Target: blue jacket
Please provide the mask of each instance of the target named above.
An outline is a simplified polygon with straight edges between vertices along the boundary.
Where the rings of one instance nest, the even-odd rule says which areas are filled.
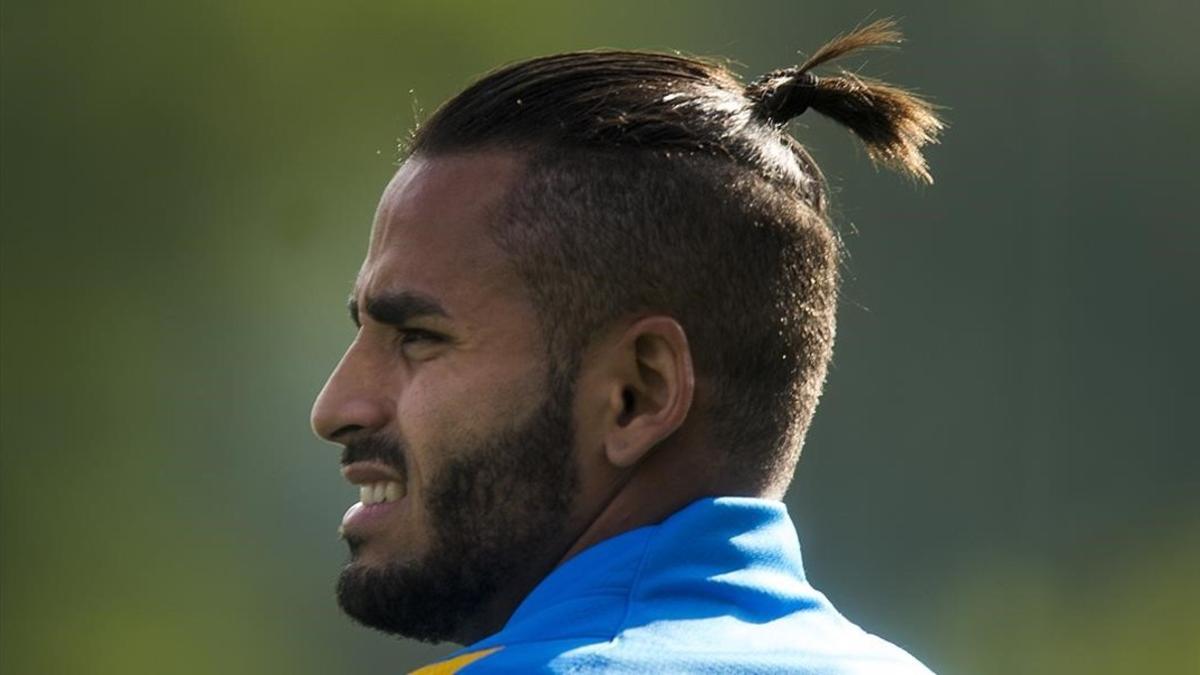
[[[824,596],[806,582],[797,535],[784,503],[765,499],[722,497],[697,500],[659,524],[628,531],[588,548],[563,563],[537,585],[498,633],[456,652],[445,661],[416,671],[421,674],[548,673],[600,672],[631,673],[723,673],[930,674],[923,665],[899,648],[866,632],[842,617]]]

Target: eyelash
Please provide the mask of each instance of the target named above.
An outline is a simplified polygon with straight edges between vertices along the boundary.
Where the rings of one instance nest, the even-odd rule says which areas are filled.
[[[441,336],[431,332],[419,329],[397,329],[396,341],[399,347],[403,348],[405,346],[420,342],[439,342],[442,340]]]

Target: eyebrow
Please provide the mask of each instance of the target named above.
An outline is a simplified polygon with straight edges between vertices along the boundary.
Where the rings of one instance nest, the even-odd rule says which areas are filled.
[[[449,318],[449,314],[439,302],[430,296],[414,291],[402,291],[366,297],[365,302],[365,311],[374,320],[385,325],[401,326],[416,318],[426,316],[437,316]],[[352,294],[347,302],[350,316],[356,327],[361,326],[358,302]]]

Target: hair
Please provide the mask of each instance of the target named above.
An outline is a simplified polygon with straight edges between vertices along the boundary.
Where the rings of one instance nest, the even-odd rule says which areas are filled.
[[[834,340],[840,245],[828,217],[827,183],[809,153],[785,129],[789,121],[809,108],[844,125],[864,143],[871,160],[932,183],[920,147],[935,140],[943,126],[932,105],[910,92],[845,71],[817,78],[811,70],[857,49],[897,44],[903,37],[886,18],[833,39],[799,66],[774,71],[747,85],[725,66],[713,60],[645,51],[583,51],[536,58],[494,70],[445,103],[414,134],[408,151],[428,156],[495,149],[518,151],[525,159],[521,178],[491,226],[490,234],[512,261],[533,299],[553,364],[573,377],[592,338],[612,321],[657,312],[675,317],[687,333],[697,378],[696,409],[723,454],[725,475],[748,493],[779,492],[788,484],[823,386]]]

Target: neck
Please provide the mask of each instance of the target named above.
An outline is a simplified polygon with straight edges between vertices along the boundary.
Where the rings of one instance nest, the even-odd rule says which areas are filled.
[[[720,494],[709,474],[712,463],[699,458],[699,446],[676,434],[665,442],[628,473],[613,480],[608,498],[600,503],[589,522],[559,561],[559,565],[578,553],[600,542],[636,528],[656,524],[698,499]]]
[[[604,483],[605,487],[593,486],[583,499],[584,511],[578,515],[573,531],[579,533],[572,541],[551,543],[561,555],[551,554],[544,557],[551,563],[529,570],[520,580],[514,580],[471,620],[463,623],[454,643],[471,644],[500,630],[527,595],[554,569],[584,550],[627,531],[659,523],[697,499],[712,496],[746,494],[723,484],[713,476],[716,463],[702,444],[683,428],[631,468],[613,472]]]

